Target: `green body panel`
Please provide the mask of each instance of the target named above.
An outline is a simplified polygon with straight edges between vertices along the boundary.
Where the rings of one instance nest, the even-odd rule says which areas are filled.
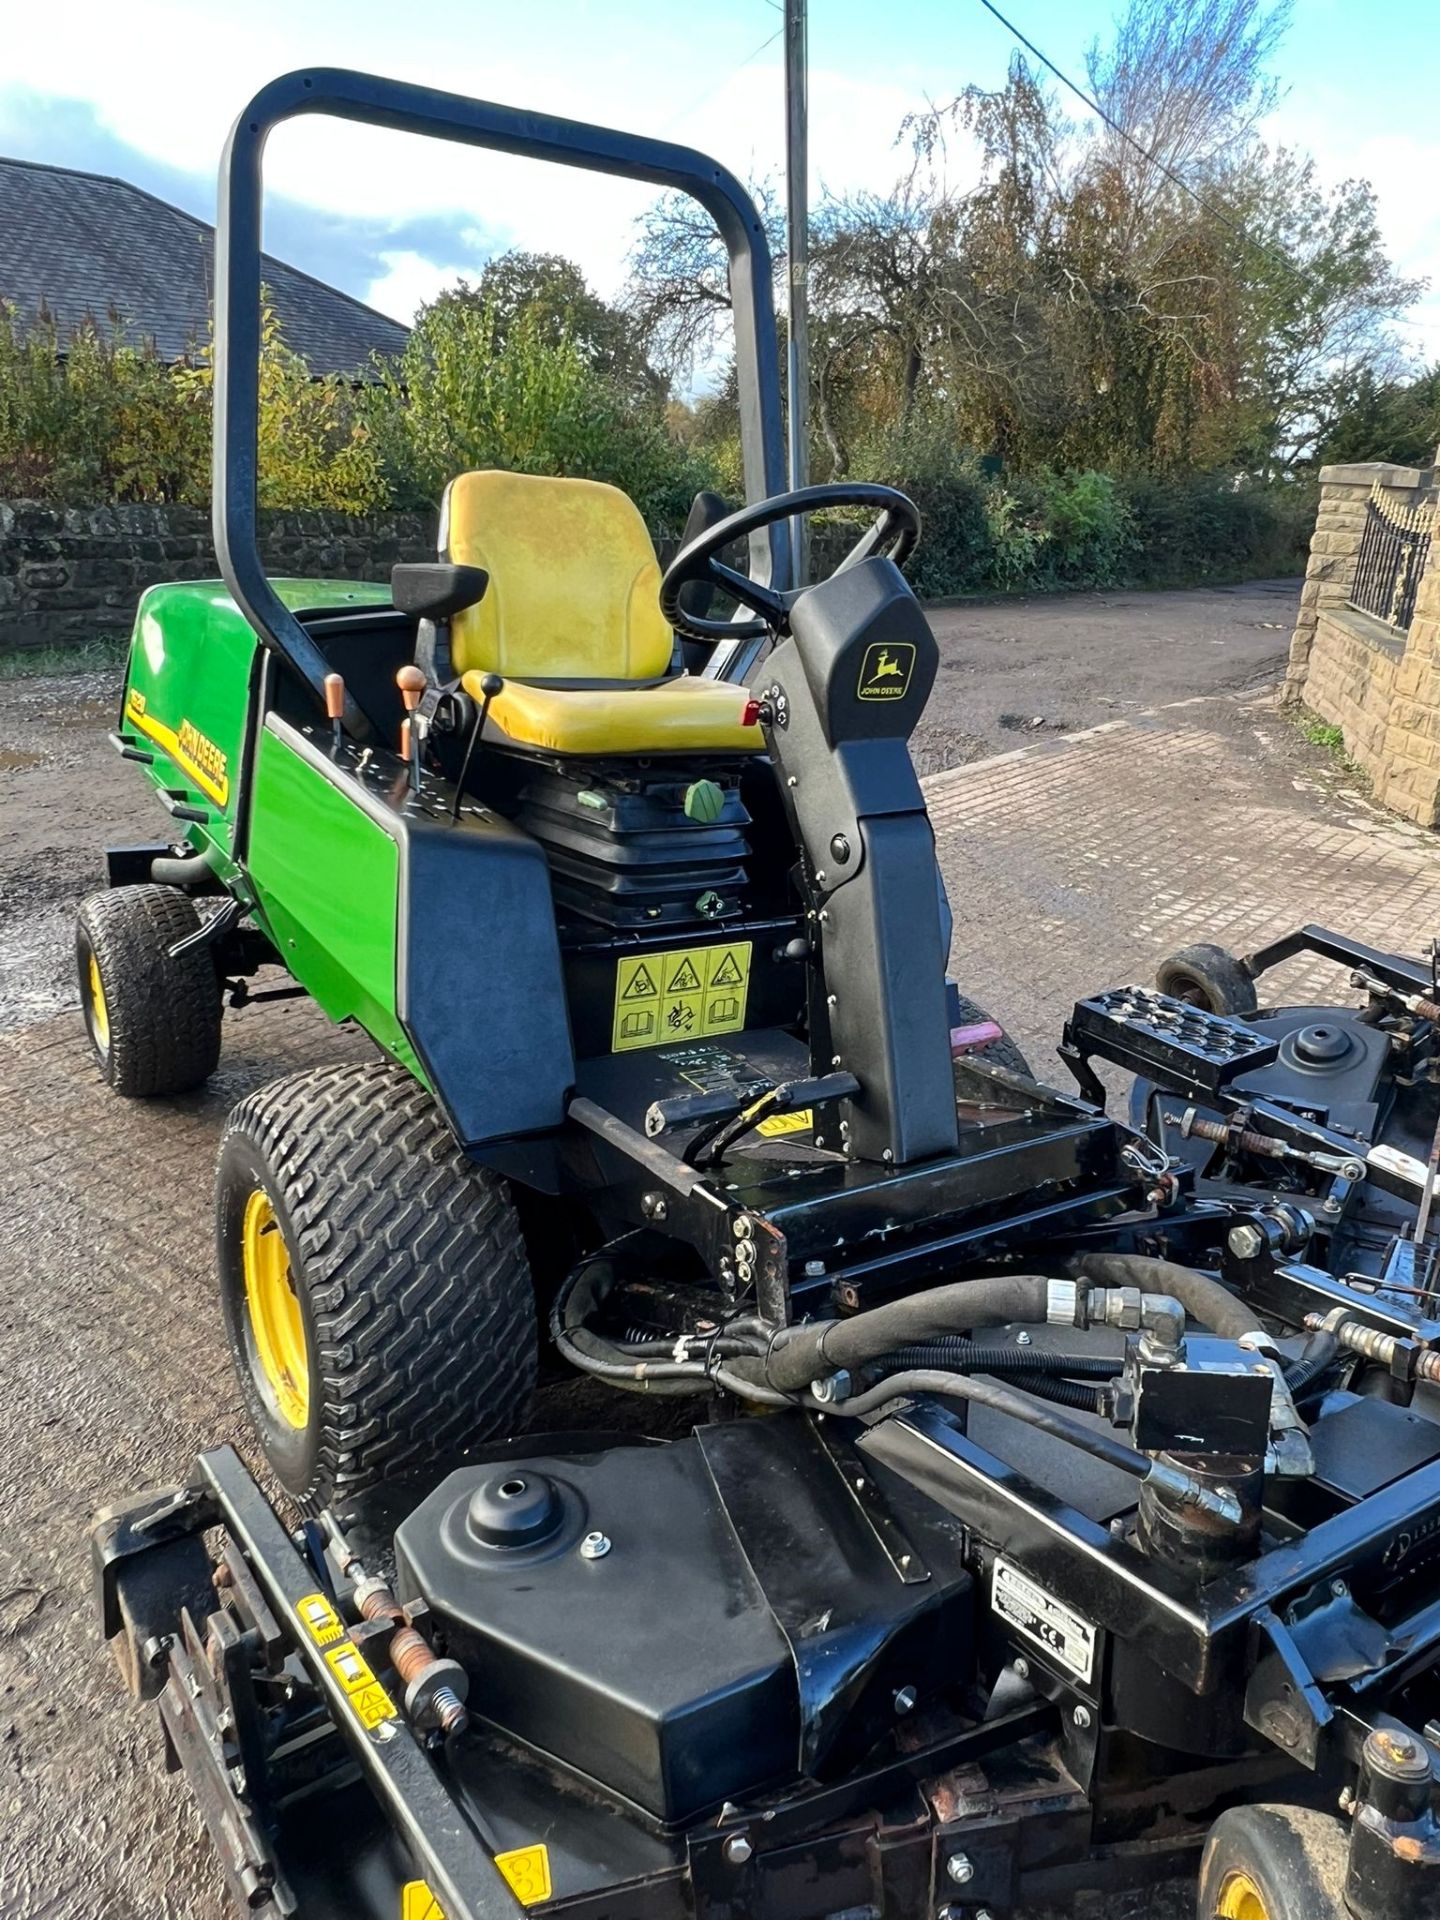
[[[206,823],[186,823],[186,836],[194,846],[213,846],[217,871],[226,879],[234,878],[233,852],[239,779],[259,643],[251,627],[221,582],[182,582],[153,586],[141,598],[133,634],[122,701],[121,730],[156,758],[147,770],[157,788],[173,791],[185,804],[205,810]],[[287,579],[271,582],[284,602],[294,608],[389,604],[389,587],[376,583]]]
[[[396,841],[361,805],[267,729],[261,733],[252,796],[247,870],[258,912],[289,971],[334,1021],[352,1018],[422,1082],[426,1080],[396,1013],[399,894],[399,849]]]

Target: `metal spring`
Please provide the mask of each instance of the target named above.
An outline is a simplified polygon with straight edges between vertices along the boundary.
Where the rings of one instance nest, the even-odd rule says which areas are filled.
[[[359,1602],[359,1611],[366,1620],[385,1618],[396,1624],[388,1646],[389,1658],[396,1672],[407,1687],[420,1678],[437,1661],[433,1651],[422,1635],[405,1621],[402,1609],[387,1588],[377,1585],[365,1592]],[[467,1724],[468,1714],[464,1704],[449,1686],[441,1686],[435,1690],[431,1702],[442,1731],[447,1734],[460,1730]]]

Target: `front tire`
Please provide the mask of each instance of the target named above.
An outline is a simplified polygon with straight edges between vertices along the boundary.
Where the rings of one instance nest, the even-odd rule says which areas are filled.
[[[248,1410],[277,1478],[307,1511],[386,1483],[428,1484],[483,1442],[516,1430],[536,1380],[538,1345],[534,1296],[520,1224],[504,1182],[463,1155],[431,1096],[403,1068],[384,1061],[324,1067],[286,1077],[247,1097],[231,1114],[221,1143],[216,1191],[219,1274],[226,1333]]]
[[[1289,1806],[1257,1804],[1232,1807],[1220,1815],[1212,1828],[1203,1853],[1198,1887],[1197,1920],[1343,1920],[1347,1911],[1343,1896],[1348,1850],[1348,1833],[1342,1822],[1329,1814]]]
[[[75,947],[82,1011],[95,1060],[106,1083],[122,1097],[144,1098],[184,1093],[201,1085],[216,1068],[221,1050],[222,988],[210,951],[203,947],[175,957],[169,949],[201,930],[202,921],[192,900],[174,888],[146,883],[95,893],[83,900],[77,918]]]

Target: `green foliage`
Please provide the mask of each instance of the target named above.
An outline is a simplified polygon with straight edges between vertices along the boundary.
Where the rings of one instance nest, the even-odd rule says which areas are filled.
[[[149,344],[130,345],[113,315],[107,331],[90,322],[62,341],[48,316],[22,330],[12,309],[0,309],[0,496],[69,504],[160,502],[203,504],[209,499],[212,374],[208,347],[192,361],[169,367]],[[260,397],[259,499],[262,506],[364,512],[384,503],[378,458],[369,445],[353,387],[338,378],[314,379],[303,359],[288,348],[269,304],[263,310]]]
[[[529,306],[505,323],[495,306],[445,300],[423,311],[398,362],[377,364],[377,380],[362,403],[366,428],[392,498],[401,506],[432,505],[456,472],[496,466],[527,473],[592,477],[623,488],[656,530],[674,531],[682,524],[694,492],[710,481],[709,467],[672,438],[661,413],[628,407],[612,381],[589,363],[568,335],[553,336],[543,315]]]
[[[694,408],[661,405],[633,363],[619,361],[614,309],[583,306],[584,280],[564,262],[513,254],[476,290],[461,288],[423,312],[399,361],[377,362],[369,384],[313,378],[266,305],[262,324],[260,496],[262,506],[366,512],[385,506],[432,508],[454,474],[477,466],[599,478],[627,491],[658,536],[677,535],[697,489],[714,486],[733,499],[742,493],[733,371],[718,395]],[[922,597],[1195,581],[1298,569],[1313,515],[1313,494],[1301,484],[1265,487],[1224,474],[1166,473],[1140,466],[1114,474],[1081,464],[1013,465],[997,473],[956,437],[953,410],[921,388],[902,410],[857,412],[846,453],[850,473],[902,486],[920,505],[925,530],[909,574]],[[209,496],[210,353],[173,368],[123,339],[118,328],[85,327],[62,347],[48,323],[24,332],[0,309],[0,496],[88,504],[109,500],[201,503]]]
[[[1339,399],[1334,420],[1316,448],[1316,465],[1385,460],[1422,469],[1435,465],[1440,444],[1440,367],[1439,363],[1413,380],[1383,380],[1369,368],[1363,368]]]
[[[1175,585],[1302,572],[1315,514],[1315,492],[1306,484],[1294,482],[1266,486],[1240,481],[1224,473],[1161,476],[1140,472],[1123,477],[1119,484],[1131,516],[1133,546],[1130,576],[1136,585]]]
[[[72,503],[198,500],[209,490],[209,404],[176,381],[152,348],[125,345],[114,326],[104,332],[93,322],[77,330],[61,350],[54,322],[46,315],[22,330],[12,307],[0,307],[0,496]]]

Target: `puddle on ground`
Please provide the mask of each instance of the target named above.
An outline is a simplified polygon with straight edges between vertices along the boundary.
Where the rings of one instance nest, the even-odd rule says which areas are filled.
[[[7,748],[0,748],[0,773],[23,770],[40,765],[42,757],[39,753]]]

